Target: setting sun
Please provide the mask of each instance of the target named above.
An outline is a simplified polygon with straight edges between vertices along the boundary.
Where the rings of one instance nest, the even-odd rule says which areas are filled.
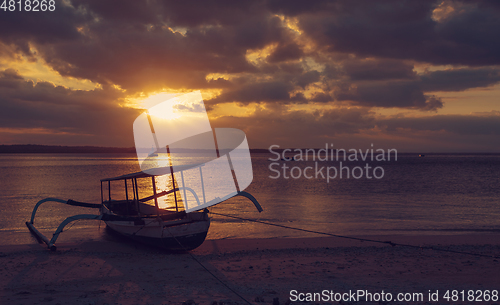
[[[170,98],[172,99],[166,100],[165,100],[152,107],[147,110],[149,114],[149,115],[154,116],[160,119],[167,120],[174,120],[179,118],[180,116],[177,109],[173,107],[178,104],[178,100]],[[166,95],[164,94],[159,94],[153,97],[157,98],[155,97],[162,97]]]

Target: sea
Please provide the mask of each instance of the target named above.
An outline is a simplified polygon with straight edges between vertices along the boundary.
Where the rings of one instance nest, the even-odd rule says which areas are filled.
[[[390,160],[373,160],[369,157],[363,160],[313,158],[285,161],[272,153],[252,153],[253,181],[246,189],[259,201],[263,209],[260,214],[249,199],[240,196],[232,198],[209,208],[212,221],[207,239],[312,237],[320,235],[245,220],[254,220],[307,230],[348,236],[410,234],[414,235],[453,234],[488,234],[500,232],[500,154],[400,154]],[[101,179],[141,171],[135,154],[0,154],[0,245],[15,245],[36,243],[25,224],[30,219],[33,208],[39,200],[49,197],[95,203],[101,203]],[[96,210],[57,203],[44,203],[36,213],[35,226],[49,237],[63,219],[76,214],[97,214]],[[90,240],[105,240],[108,234],[102,221],[80,220],[69,225],[59,238],[58,242],[78,242]],[[205,183],[210,187],[210,176]],[[232,218],[218,214],[240,217]]]

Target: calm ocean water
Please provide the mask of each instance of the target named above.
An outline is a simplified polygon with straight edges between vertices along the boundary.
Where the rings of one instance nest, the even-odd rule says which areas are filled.
[[[500,155],[430,155],[420,158],[414,154],[398,154],[398,161],[384,162],[368,162],[372,168],[379,166],[385,171],[381,179],[354,178],[333,179],[328,182],[320,176],[314,178],[314,167],[339,167],[339,163],[332,161],[307,161],[285,162],[288,167],[296,167],[292,174],[298,179],[272,178],[278,175],[268,167],[278,169],[284,162],[272,165],[272,154],[253,154],[252,158],[254,175],[253,183],[246,189],[259,200],[265,211],[259,214],[252,203],[244,198],[236,197],[211,208],[212,211],[313,230],[350,235],[391,234],[451,234],[500,232]],[[22,244],[35,242],[25,225],[36,202],[41,199],[48,197],[100,203],[100,179],[140,171],[134,154],[1,154],[0,162],[0,244]],[[209,238],[259,238],[315,236],[309,234],[258,224],[213,215]],[[36,226],[49,235],[65,217],[81,213],[96,213],[90,209],[52,203],[42,205],[35,220]],[[105,224],[95,221],[79,221],[66,232],[62,233],[58,241],[65,242],[106,238]],[[343,162],[352,169],[356,166],[365,167],[367,162]],[[310,179],[298,174],[308,166],[312,167],[308,173]]]

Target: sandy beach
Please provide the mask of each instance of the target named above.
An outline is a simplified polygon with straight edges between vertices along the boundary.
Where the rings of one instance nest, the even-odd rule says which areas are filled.
[[[472,290],[500,290],[500,265],[499,258],[451,253],[424,249],[403,247],[333,238],[317,238],[208,240],[199,248],[189,253],[170,253],[117,239],[106,241],[93,241],[69,244],[59,244],[57,252],[50,252],[40,244],[0,246],[0,292],[2,304],[207,304],[248,304],[213,277],[210,272],[252,304],[297,304],[291,301],[301,293],[304,301],[307,294],[328,292],[343,293],[361,290],[371,293],[391,293],[394,298],[399,293],[423,293],[424,300],[412,304],[471,304],[471,302],[448,302],[442,298],[447,290],[467,291]],[[495,256],[500,256],[500,238],[496,233],[491,235],[373,236],[368,238],[422,246],[433,246],[445,249]],[[384,302],[351,301],[327,301],[331,304],[384,304]],[[439,291],[439,301],[428,300],[429,291]],[[500,304],[492,300],[476,304]],[[392,300],[391,304],[405,304],[410,303]],[[318,301],[305,303],[325,303]]]

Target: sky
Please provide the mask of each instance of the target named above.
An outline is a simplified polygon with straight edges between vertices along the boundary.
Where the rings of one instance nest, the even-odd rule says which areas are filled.
[[[187,93],[200,90],[213,128],[237,128],[245,131],[250,148],[268,148],[273,144],[281,147],[324,148],[326,143],[336,148],[394,148],[402,152],[500,152],[500,1],[405,1],[401,0],[369,1],[226,0],[216,1],[140,1],[58,0],[54,12],[0,11],[0,144],[88,145],[97,146],[134,147],[133,122],[146,108],[144,100],[166,95]]]

